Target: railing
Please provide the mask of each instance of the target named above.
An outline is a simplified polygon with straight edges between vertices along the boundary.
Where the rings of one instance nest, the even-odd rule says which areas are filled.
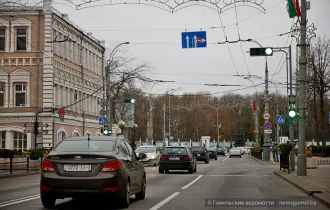
[[[36,160],[32,160],[28,157],[24,158],[0,158],[0,173],[9,172],[10,172],[11,175],[14,171],[24,171],[28,172],[33,171],[38,171],[40,168],[42,160],[42,158]]]

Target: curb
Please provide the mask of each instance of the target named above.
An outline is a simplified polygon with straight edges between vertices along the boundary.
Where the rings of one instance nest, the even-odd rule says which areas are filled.
[[[297,188],[313,198],[319,201],[324,205],[330,208],[330,200],[328,200],[321,195],[324,195],[324,193],[316,193],[311,195],[311,193],[307,190],[299,185],[293,182],[287,178],[283,176],[279,173],[277,171],[273,171],[273,175],[274,174]]]
[[[258,162],[258,163],[262,163],[262,161],[258,159],[253,157],[254,156],[249,155],[250,158]]]
[[[19,173],[17,174],[11,174],[1,175],[0,173],[0,179],[9,178],[13,178],[27,176],[33,175],[40,174],[40,171],[36,171],[34,172]]]

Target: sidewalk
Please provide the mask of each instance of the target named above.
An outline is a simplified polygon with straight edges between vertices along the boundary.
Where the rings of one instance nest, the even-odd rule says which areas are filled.
[[[13,171],[11,175],[10,172],[0,172],[0,179],[7,178],[11,178],[18,177],[27,176],[31,175],[40,174],[40,171],[39,170],[35,171],[31,171],[29,172],[23,171],[25,172],[21,171]]]
[[[270,157],[270,161],[263,161],[254,157],[250,155],[248,156],[251,158],[258,162],[258,163],[266,165],[279,165],[279,162],[275,162],[271,153]]]
[[[313,198],[318,200],[326,206],[330,208],[330,165],[319,165],[317,169],[307,169],[307,176],[297,176],[296,171],[292,172],[289,175],[286,170],[286,172],[278,170],[273,172],[274,174],[295,186],[296,187],[303,191],[307,194],[311,195]]]

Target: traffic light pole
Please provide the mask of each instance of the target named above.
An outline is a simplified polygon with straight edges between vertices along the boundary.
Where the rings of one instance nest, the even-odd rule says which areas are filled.
[[[287,74],[289,77],[289,95],[293,95],[293,82],[292,63],[292,56],[291,45],[288,46],[290,47],[285,47],[273,48],[274,50],[274,52],[284,52],[286,55],[286,62]],[[289,116],[289,120],[288,118],[289,124],[289,137],[290,143],[294,148],[294,119]],[[295,171],[295,151],[292,149],[290,153],[290,169],[291,171]],[[288,52],[284,50],[284,49],[288,49]]]

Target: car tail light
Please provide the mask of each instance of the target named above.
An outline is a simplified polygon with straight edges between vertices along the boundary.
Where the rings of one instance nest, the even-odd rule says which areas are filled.
[[[186,161],[190,161],[192,159],[188,156],[185,156],[184,159]]]
[[[47,186],[40,186],[40,190],[43,191],[51,190],[51,188]]]
[[[166,157],[162,156],[160,158],[161,161],[165,161],[166,159]]]
[[[112,187],[104,188],[105,191],[114,192],[118,189],[118,186],[114,186],[116,187]]]
[[[206,157],[208,154],[207,152],[204,153]]]
[[[107,162],[104,166],[102,170],[104,172],[108,172],[115,171],[119,170],[119,169],[121,166],[122,162],[118,160],[114,160],[114,161]]]
[[[54,169],[52,163],[46,160],[43,160],[42,163],[41,170],[44,171],[54,171]]]

